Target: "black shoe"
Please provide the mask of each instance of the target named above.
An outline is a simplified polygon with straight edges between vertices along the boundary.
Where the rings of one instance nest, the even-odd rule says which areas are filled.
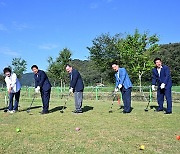
[[[163,114],[172,114],[172,112],[166,112]]]
[[[162,112],[164,110],[162,109],[156,109],[158,110],[154,110],[154,112]]]
[[[77,111],[77,110],[73,111],[72,112],[77,114],[82,113],[83,113],[82,110]]]
[[[48,114],[50,112],[48,111],[41,111],[40,114]]]
[[[123,110],[122,113],[125,114],[130,113],[130,111],[127,111]]]

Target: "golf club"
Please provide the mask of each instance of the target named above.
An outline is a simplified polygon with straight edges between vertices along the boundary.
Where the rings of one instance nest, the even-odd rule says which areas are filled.
[[[7,112],[8,110],[9,98],[9,94],[8,96],[8,100],[6,95],[5,94],[5,107],[4,112]]]
[[[149,96],[149,98],[147,106],[144,110],[146,112],[150,111],[148,109],[151,101],[152,95],[151,87],[149,93],[150,91]],[[146,100],[147,100],[147,99],[146,98]]]
[[[68,101],[71,94],[72,93],[69,93],[67,99],[66,99],[63,107],[61,111],[60,109],[60,113],[64,113],[64,109],[66,108],[67,101]]]
[[[29,113],[33,103],[34,103],[35,97],[36,97],[36,93],[34,93],[32,101],[29,107],[26,112]]]
[[[112,109],[116,96],[116,92],[113,92],[112,94],[113,98],[112,102],[109,112],[110,113],[114,112],[112,110]]]

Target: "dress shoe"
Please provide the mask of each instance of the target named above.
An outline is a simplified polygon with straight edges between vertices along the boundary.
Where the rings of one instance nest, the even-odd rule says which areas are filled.
[[[166,112],[163,114],[172,114],[172,112]]]
[[[50,112],[48,111],[44,112],[46,111],[41,111],[40,114],[48,114]]]
[[[157,112],[162,112],[164,110],[162,109],[158,109],[153,111]]]

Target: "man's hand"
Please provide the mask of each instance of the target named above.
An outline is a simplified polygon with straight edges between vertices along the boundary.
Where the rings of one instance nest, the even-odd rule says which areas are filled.
[[[35,92],[38,93],[40,92],[40,86],[37,86],[37,88],[35,88]]]
[[[121,89],[122,87],[121,83],[120,85],[119,83],[118,88]]]
[[[73,93],[73,89],[72,86],[69,90],[69,93]]]
[[[163,82],[160,87],[162,89],[164,89],[165,88],[165,84]]]
[[[10,94],[12,89],[11,86],[8,90],[8,94]]]
[[[118,92],[118,88],[116,88],[115,87],[114,92]]]
[[[155,85],[152,85],[152,91],[153,91],[157,90],[155,89]]]

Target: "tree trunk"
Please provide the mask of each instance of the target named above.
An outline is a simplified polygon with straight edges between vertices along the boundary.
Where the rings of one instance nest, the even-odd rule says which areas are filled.
[[[61,92],[62,94],[63,86],[63,82],[61,78]]]

